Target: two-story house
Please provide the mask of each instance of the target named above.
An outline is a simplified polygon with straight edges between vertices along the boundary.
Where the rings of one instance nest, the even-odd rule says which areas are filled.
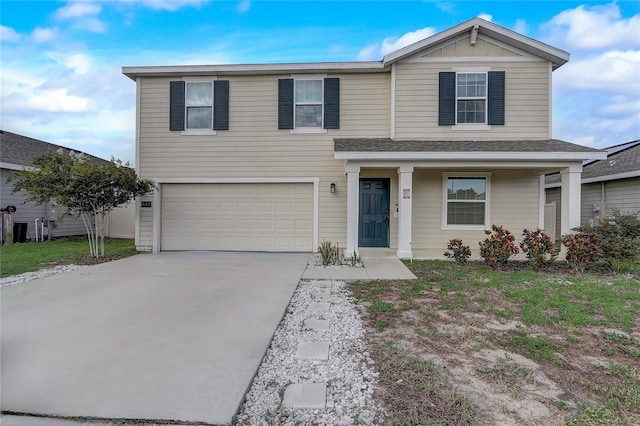
[[[339,243],[348,255],[364,247],[391,247],[400,258],[441,258],[450,238],[461,238],[477,254],[477,243],[492,224],[503,225],[517,235],[525,228],[544,227],[544,174],[560,172],[563,204],[561,226],[563,233],[580,224],[580,179],[583,159],[603,159],[607,153],[551,138],[552,72],[567,62],[570,54],[477,17],[390,54],[380,61],[368,62],[124,67],[122,72],[137,83],[137,169],[141,177],[157,181],[156,193],[138,201],[136,243],[140,250],[189,250],[315,251],[322,239]]]

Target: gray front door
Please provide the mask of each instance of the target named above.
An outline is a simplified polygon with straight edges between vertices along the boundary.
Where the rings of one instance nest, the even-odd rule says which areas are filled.
[[[389,179],[373,178],[360,179],[359,206],[359,239],[358,243],[359,247],[388,247],[389,207]]]

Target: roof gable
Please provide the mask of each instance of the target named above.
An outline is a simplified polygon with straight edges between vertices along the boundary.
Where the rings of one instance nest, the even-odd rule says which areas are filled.
[[[441,32],[386,55],[383,59],[383,66],[387,66],[413,56],[427,55],[435,48],[450,45],[458,40],[467,40],[467,46],[475,45],[484,49],[489,49],[498,56],[520,56],[524,53],[532,55],[553,63],[553,70],[568,62],[570,55],[566,52],[543,43],[493,23],[480,18],[474,18]]]

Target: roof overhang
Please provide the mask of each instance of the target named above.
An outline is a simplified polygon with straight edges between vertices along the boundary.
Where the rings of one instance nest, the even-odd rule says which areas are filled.
[[[187,65],[165,66],[141,66],[123,67],[122,72],[134,81],[138,77],[171,76],[200,76],[223,75],[262,75],[296,73],[302,74],[307,73],[367,73],[390,72],[390,68],[384,68],[382,61],[372,61],[370,62],[335,62],[301,63],[263,64],[238,64],[216,65]]]
[[[421,51],[438,44],[448,39],[456,37],[464,33],[468,32],[472,35],[481,34],[496,40],[510,45],[551,62],[554,70],[568,62],[570,57],[569,53],[510,30],[506,28],[480,18],[476,17],[439,33],[386,55],[383,59],[383,65],[387,66],[411,56]]]

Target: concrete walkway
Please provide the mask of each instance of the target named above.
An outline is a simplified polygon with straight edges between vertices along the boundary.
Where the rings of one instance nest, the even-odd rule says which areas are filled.
[[[386,280],[410,280],[418,278],[396,257],[395,250],[383,248],[360,248],[360,254],[361,260],[364,267],[342,267],[338,268],[328,267],[308,267],[301,278],[305,279],[315,279],[357,281]]]
[[[0,289],[2,302],[1,367],[2,410],[19,413],[111,419],[171,420],[223,424],[230,422],[251,383],[304,270],[309,254],[182,252],[140,255]],[[7,420],[19,423],[29,419],[12,417]]]

